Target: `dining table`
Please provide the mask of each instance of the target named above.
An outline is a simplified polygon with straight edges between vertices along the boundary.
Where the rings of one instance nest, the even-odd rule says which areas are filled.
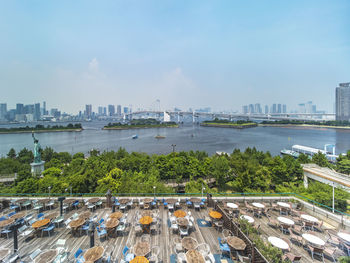
[[[238,209],[238,205],[234,203],[230,202],[226,204],[227,207],[233,209]]]
[[[80,213],[78,217],[86,220],[87,219],[91,217],[92,213],[91,212],[86,210],[87,211],[85,211],[81,213]]]
[[[134,257],[131,261],[128,262],[131,263],[149,263],[149,261],[146,257],[142,256],[138,256]]]
[[[324,246],[325,245],[325,241],[318,237],[312,234],[307,233],[303,233],[305,234],[302,234],[302,236],[305,240],[313,245],[320,247]]]
[[[91,248],[90,248],[85,252],[83,256],[85,260],[86,263],[88,261],[93,262],[98,261],[103,256],[104,252],[104,248],[101,246],[95,246]]]
[[[142,201],[145,203],[150,203],[154,200],[150,198],[146,198]]]
[[[289,246],[287,242],[280,238],[274,236],[270,236],[269,238],[268,236],[268,240],[271,244],[272,245],[283,250],[288,250],[289,248]]]
[[[109,215],[109,218],[115,218],[119,220],[119,219],[123,217],[123,213],[121,211],[117,211]]]
[[[169,204],[174,204],[178,201],[177,200],[173,198],[168,198],[170,199],[166,199],[166,202]]]
[[[226,239],[227,244],[232,248],[235,250],[237,250],[241,251],[245,250],[246,246],[245,242],[241,239],[235,236],[228,236]]]
[[[184,237],[181,241],[182,247],[186,250],[192,250],[197,249],[195,248],[199,245],[198,244],[197,240],[191,237]]]
[[[303,219],[312,223],[318,223],[318,219],[317,218],[307,214],[302,214],[300,217]]]
[[[150,231],[150,225],[153,221],[152,217],[148,216],[143,216],[145,217],[141,217],[141,220],[140,218],[139,222],[142,226],[144,231],[145,230],[148,233],[150,233],[151,229]]]
[[[96,197],[94,198],[92,198],[88,199],[88,202],[93,204],[99,202],[100,200],[100,198]]]
[[[43,252],[36,257],[34,261],[36,263],[49,263],[53,261],[56,257],[58,254],[58,250],[56,249],[50,249]]]
[[[15,214],[10,217],[12,219],[16,219],[14,220],[22,218],[25,216],[25,212],[19,212]]]
[[[222,218],[222,214],[220,212],[213,210],[209,212],[209,216],[214,219],[221,219]]]
[[[11,218],[1,221],[0,222],[0,229],[1,227],[5,227],[9,225],[10,225],[15,222],[15,219]]]
[[[4,259],[10,254],[11,250],[9,248],[5,248],[3,247],[1,248],[0,249],[0,261],[2,261]]]
[[[34,229],[37,229],[45,226],[50,223],[50,219],[45,218],[45,219],[40,220],[33,223],[32,226]]]
[[[203,256],[199,251],[195,250],[188,250],[186,253],[186,255],[187,263],[205,263],[205,260]]]
[[[174,216],[178,218],[180,217],[184,217],[188,214],[186,212],[180,209],[178,211],[177,209],[174,213]]]
[[[276,205],[278,205],[285,208],[290,208],[290,204],[289,204],[285,202],[280,201],[276,203],[278,204]]]
[[[137,242],[133,248],[133,252],[135,255],[136,256],[141,256],[145,257],[146,255],[150,253],[151,248],[150,247],[150,243],[145,241],[143,242],[139,241],[141,242]]]
[[[119,203],[122,204],[126,204],[130,202],[130,199],[124,198],[123,199],[119,199]]]
[[[189,222],[187,218],[183,217],[179,218],[178,217],[176,221],[179,226],[185,227],[189,225]]]
[[[261,209],[265,208],[265,205],[261,203],[257,202],[253,202],[252,205],[257,208]]]
[[[348,233],[342,232],[338,232],[337,235],[339,238],[348,244],[350,244],[350,234]]]
[[[281,223],[285,225],[291,226],[295,224],[296,223],[292,220],[288,218],[284,217],[277,217],[277,220]]]

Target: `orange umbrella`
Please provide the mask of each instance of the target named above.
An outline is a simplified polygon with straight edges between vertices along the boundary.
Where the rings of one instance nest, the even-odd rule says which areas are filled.
[[[130,263],[149,263],[149,261],[146,257],[140,256],[136,256],[135,258],[130,261]]]
[[[139,220],[140,224],[144,225],[148,225],[152,223],[153,220],[152,217],[148,216],[145,216],[143,217]]]
[[[212,211],[209,213],[210,217],[211,217],[215,219],[220,219],[222,216],[222,214],[216,211]]]
[[[185,217],[186,216],[186,212],[182,210],[177,210],[174,212],[174,216],[177,217]]]

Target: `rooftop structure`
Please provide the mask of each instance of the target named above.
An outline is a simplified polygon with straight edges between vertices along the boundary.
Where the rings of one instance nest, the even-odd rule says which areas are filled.
[[[314,262],[323,258],[314,254],[314,260],[308,250],[316,249],[317,244],[311,242],[321,243],[320,251],[324,254],[324,262],[332,262],[332,256],[336,258],[346,253],[336,244],[332,244],[331,236],[342,243],[349,241],[347,234],[337,222],[332,222],[330,217],[325,218],[315,213],[319,210],[310,209],[302,202],[296,203],[288,197],[261,197],[213,198],[209,195],[204,201],[200,198],[155,198],[136,197],[118,198],[113,202],[114,208],[109,207],[111,199],[99,198],[71,198],[63,201],[63,219],[59,215],[59,204],[51,199],[30,200],[21,198],[2,200],[4,220],[0,222],[2,229],[2,236],[0,240],[0,256],[10,255],[14,245],[10,225],[17,221],[24,225],[19,229],[18,252],[24,262],[51,262],[48,256],[64,262],[76,262],[79,257],[98,259],[102,257],[107,261],[110,256],[112,262],[119,262],[123,260],[132,262],[132,257],[139,256],[138,260],[161,262],[178,262],[183,259],[189,262],[226,262],[250,260],[257,263],[268,262],[250,239],[251,234],[244,231],[242,222],[246,222],[252,227],[262,241],[280,248],[284,256],[293,254],[301,257],[301,262]],[[237,219],[242,218],[247,221],[241,221]],[[39,260],[45,256],[44,261]]]

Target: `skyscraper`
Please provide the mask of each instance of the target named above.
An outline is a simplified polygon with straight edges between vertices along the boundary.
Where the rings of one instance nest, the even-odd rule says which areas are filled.
[[[338,88],[337,86],[336,88],[336,120],[343,121],[350,121],[350,82],[348,83],[340,83]]]
[[[269,109],[268,105],[265,105],[265,114],[268,114],[269,113]]]
[[[124,114],[130,113],[129,112],[129,108],[128,107],[124,107],[123,110]]]
[[[255,113],[259,114],[263,113],[262,112],[261,108],[260,103],[256,103],[254,106],[254,109]]]
[[[287,108],[286,104],[283,104],[282,107],[282,113],[287,113]]]
[[[117,115],[120,116],[121,116],[121,105],[117,105]]]
[[[104,107],[100,106],[98,108],[98,115],[101,115],[99,116],[103,115],[103,108]]]
[[[255,113],[254,109],[254,105],[253,104],[249,104],[248,112],[251,114]]]
[[[4,120],[6,116],[7,112],[7,104],[5,103],[1,103],[0,106],[0,120]]]
[[[242,106],[242,112],[243,114],[247,114],[248,112],[248,107],[249,106],[246,105]]]
[[[271,113],[277,113],[277,106],[278,105],[274,104],[273,103]]]
[[[43,101],[43,115],[47,115],[48,113],[46,110],[46,101]]]
[[[16,104],[16,114],[24,114],[24,105],[20,103]]]
[[[39,119],[40,121],[41,116],[40,107],[40,103],[36,103],[34,106],[34,120],[38,121]]]
[[[90,104],[85,106],[87,107],[86,108],[85,113],[88,118],[91,118],[92,114],[92,105]]]
[[[277,113],[282,113],[282,106],[283,105],[279,104],[277,106]]]
[[[108,115],[110,116],[114,116],[115,114],[115,106],[113,105],[108,105]]]

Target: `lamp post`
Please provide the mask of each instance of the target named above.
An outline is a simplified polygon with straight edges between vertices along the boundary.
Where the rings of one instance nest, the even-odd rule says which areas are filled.
[[[89,228],[90,240],[90,248],[94,247],[94,240],[95,224],[92,220],[89,224]]]
[[[155,198],[155,192],[156,186],[153,186],[154,194],[154,200]]]
[[[48,187],[49,195],[49,201],[50,199],[50,194],[51,186]]]
[[[176,144],[171,144],[172,148],[173,148],[173,152],[175,152],[175,150]]]
[[[205,190],[205,186],[204,188],[202,183],[202,200],[203,198],[203,194]]]
[[[332,189],[333,187],[333,193],[332,198],[333,196],[332,201],[332,212],[334,213],[335,199],[335,190],[334,181],[332,187],[333,185]]]

